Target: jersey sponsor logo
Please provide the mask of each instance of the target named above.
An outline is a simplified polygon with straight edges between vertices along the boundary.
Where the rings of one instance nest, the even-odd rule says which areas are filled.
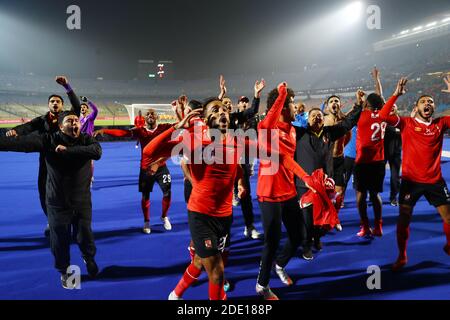
[[[426,132],[423,134],[426,136],[431,136],[436,134],[436,133],[434,130],[433,132],[431,128],[426,128]]]

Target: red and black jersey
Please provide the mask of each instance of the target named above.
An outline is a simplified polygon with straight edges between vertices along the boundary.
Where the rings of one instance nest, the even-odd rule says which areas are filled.
[[[280,122],[279,120],[287,95],[286,87],[282,87],[279,95],[273,106],[270,109],[265,118],[258,125],[258,143],[263,149],[278,151],[282,155],[293,160],[296,147],[296,130],[290,123]],[[288,200],[296,196],[296,191],[294,177],[294,173],[279,162],[275,163],[268,159],[261,159],[258,176],[257,195],[259,200],[269,202],[280,202]]]
[[[227,135],[225,139],[214,144],[207,135],[208,127],[202,125],[196,130],[184,130],[176,135],[173,127],[155,138],[143,151],[143,168],[149,168],[151,164],[160,159],[170,157],[172,153],[177,154],[182,150],[187,161],[192,179],[192,192],[188,204],[188,210],[217,217],[224,217],[232,215],[232,200],[235,178],[242,175],[239,164],[244,160],[240,159],[245,153],[250,142],[246,139],[241,145],[235,137]],[[294,173],[300,177],[307,175],[291,157],[279,156],[280,162],[279,166],[284,167],[293,175]],[[292,177],[292,189],[295,191]],[[174,147],[181,147],[175,151]]]
[[[143,152],[143,168],[147,168],[158,159],[170,157],[174,147],[178,146],[183,149],[185,157],[188,158],[188,166],[192,179],[192,192],[188,204],[188,210],[217,217],[224,217],[232,215],[232,197],[234,186],[234,182],[238,172],[239,162],[238,160],[245,148],[238,148],[234,137],[228,136],[224,140],[219,143],[215,144],[214,148],[205,153],[205,149],[212,145],[212,141],[205,134],[208,127],[202,127],[194,132],[193,130],[184,130],[174,138],[175,131],[173,127],[167,130],[146,147]],[[200,139],[199,132],[202,136]]]
[[[358,130],[356,140],[356,158],[355,160],[356,164],[380,162],[385,160],[384,153],[384,138],[387,122],[396,124],[395,123],[401,121],[397,115],[389,115],[389,113],[396,101],[397,97],[392,97],[379,112],[377,111],[363,110],[357,125]]]
[[[402,132],[403,149],[402,178],[414,182],[428,184],[434,184],[442,181],[441,162],[441,157],[443,145],[443,137],[445,132],[450,126],[450,116],[433,119],[430,123],[426,123],[416,118],[406,117],[401,117],[400,122],[398,126]]]
[[[158,124],[155,129],[150,130],[144,127],[140,128],[135,128],[131,130],[109,129],[105,129],[102,131],[106,134],[117,137],[133,137],[139,140],[141,147],[142,151],[148,144],[151,141],[156,137],[168,129],[173,126],[170,124]],[[160,167],[161,166],[165,165],[165,161],[164,163],[160,163]],[[141,167],[142,165],[142,156],[141,158]]]

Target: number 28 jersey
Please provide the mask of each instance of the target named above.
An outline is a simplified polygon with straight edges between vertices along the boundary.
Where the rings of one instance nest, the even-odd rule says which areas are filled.
[[[377,162],[385,160],[384,153],[384,138],[387,124],[386,121],[390,123],[398,124],[400,117],[396,115],[388,116],[388,119],[380,119],[379,111],[363,110],[357,125],[356,150],[356,164],[364,164]]]

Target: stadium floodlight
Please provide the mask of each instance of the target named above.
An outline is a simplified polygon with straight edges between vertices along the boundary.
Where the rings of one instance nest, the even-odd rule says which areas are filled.
[[[413,31],[418,31],[424,28],[422,27],[424,26],[419,26],[414,28],[413,27]]]
[[[437,21],[433,21],[435,22],[432,22],[426,25],[426,28],[432,27],[436,25],[437,23]]]
[[[363,5],[362,2],[359,1],[351,3],[343,9],[340,15],[343,17],[344,21],[346,21],[350,23],[353,23],[357,21],[361,18],[362,14]]]
[[[441,21],[443,23],[450,22],[450,17],[448,17],[444,19]]]
[[[405,34],[409,33],[410,30],[408,29],[406,30],[404,30],[400,32],[400,35],[405,35]]]

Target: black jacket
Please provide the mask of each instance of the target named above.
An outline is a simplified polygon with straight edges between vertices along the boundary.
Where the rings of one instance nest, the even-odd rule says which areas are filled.
[[[50,112],[47,112],[45,115],[35,118],[29,122],[18,126],[13,128],[19,136],[26,135],[33,133],[43,134],[46,133],[53,133],[59,131],[59,128],[57,122],[50,122],[49,117]],[[76,94],[75,94],[73,90],[67,93],[72,106],[71,111],[75,112],[79,118],[81,111],[81,106],[80,101]]]
[[[59,131],[59,127],[57,121],[50,121],[50,112],[47,112],[45,115],[35,118],[29,122],[18,126],[13,128],[19,136],[23,136],[35,133],[39,134],[54,133]],[[79,99],[72,89],[71,91],[67,93],[69,99],[72,106],[71,111],[75,112],[79,118],[81,111],[81,104]],[[42,153],[39,158],[39,172],[45,174],[45,161],[44,156]]]
[[[236,130],[237,129],[247,121],[255,117],[259,110],[260,102],[260,98],[254,98],[252,102],[252,106],[249,108],[243,111],[234,112],[230,114],[230,129]]]
[[[388,125],[386,128],[384,142],[385,154],[385,158],[386,160],[397,157],[401,157],[402,147],[402,139],[400,131],[394,127]]]
[[[92,174],[91,164],[91,160],[99,160],[102,153],[101,145],[88,135],[82,134],[79,138],[74,139],[66,135],[60,131],[52,134],[22,136],[16,137],[0,137],[0,151],[29,152],[40,152],[45,160],[47,168],[46,199],[46,204],[52,206],[66,209],[79,208],[92,208],[90,187]],[[67,147],[66,153],[55,153],[57,145],[62,145]]]
[[[333,176],[333,169],[332,154],[334,142],[343,136],[353,128],[357,124],[363,107],[355,105],[354,109],[347,116],[343,121],[333,126],[324,126],[322,132],[318,135],[312,132],[310,128],[302,128],[296,127],[296,136],[297,142],[296,146],[295,159],[300,166],[310,175],[316,170],[322,168],[328,176]],[[304,188],[306,187],[302,180],[296,179],[296,186]]]

